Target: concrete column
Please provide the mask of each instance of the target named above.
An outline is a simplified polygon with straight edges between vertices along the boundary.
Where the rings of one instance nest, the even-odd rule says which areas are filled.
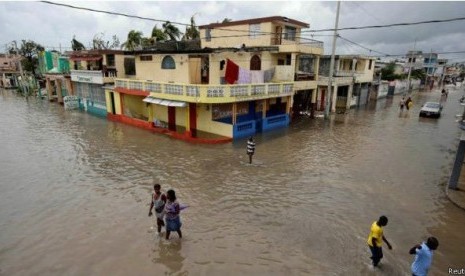
[[[313,118],[314,118],[314,114],[317,107],[316,104],[317,106],[317,89],[312,89],[311,94],[311,108],[310,113],[311,111],[310,117]]]
[[[232,110],[233,108],[232,112],[233,110],[233,115],[232,122],[234,126],[236,123],[236,119],[237,119],[236,117],[237,113],[236,115],[237,111],[237,103],[233,103]]]
[[[332,94],[331,105],[331,112],[334,113],[336,112],[336,106],[337,98],[338,86],[336,85],[334,85],[332,90],[333,96]]]
[[[319,70],[320,57],[318,56],[314,65],[315,66],[314,70],[315,74],[315,81],[317,81],[318,80]]]
[[[451,175],[449,180],[449,184],[448,185],[449,189],[457,189],[462,167],[464,162],[465,152],[465,134],[462,134],[458,147],[454,164]]]
[[[187,103],[186,110],[186,126],[185,135],[189,137],[192,137],[192,134],[190,130],[190,108],[189,103]]]
[[[266,117],[267,104],[267,100],[265,98],[263,101],[262,114],[262,118],[265,119]]]
[[[46,78],[46,88],[49,101],[53,101],[52,93],[51,82],[49,78]]]
[[[61,87],[61,84],[62,80],[58,79],[57,80],[56,78],[55,83],[57,90],[58,103],[63,104],[62,85]]]
[[[350,107],[351,103],[352,96],[353,94],[354,84],[353,84],[349,85],[347,100],[346,106],[346,110],[349,110],[351,106]]]
[[[71,80],[69,78],[65,78],[64,81],[65,81],[66,89],[68,90],[68,94],[73,96],[75,95],[72,84],[71,85]]]
[[[292,105],[292,98],[293,98],[292,96],[288,96],[286,104],[286,113],[289,114],[290,114]]]

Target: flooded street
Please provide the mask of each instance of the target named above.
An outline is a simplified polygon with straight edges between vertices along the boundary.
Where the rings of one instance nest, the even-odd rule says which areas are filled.
[[[222,145],[204,145],[190,144],[119,123],[112,122],[77,111],[66,111],[58,104],[32,98],[27,101],[10,91],[0,91],[0,275],[321,275],[409,275],[413,256],[408,254],[409,248],[433,234],[439,239],[439,247],[433,259],[432,275],[447,275],[448,268],[465,268],[465,212],[448,201],[444,191],[454,159],[461,131],[457,126],[455,115],[464,111],[457,100],[463,95],[463,88],[451,89],[441,119],[418,118],[421,103],[439,100],[440,92],[422,92],[415,95],[413,110],[400,113],[397,105],[401,96],[382,100],[345,115],[335,115],[331,121],[302,119],[293,122],[288,129],[258,135],[254,165],[248,164],[244,140]],[[159,182],[164,190],[175,188],[179,202],[191,206],[181,213],[183,239],[179,240],[175,232],[168,242],[156,234],[154,217],[147,217],[153,180]],[[370,268],[369,252],[366,242],[371,225],[382,214],[390,219],[384,231],[394,250],[384,249],[383,268],[378,272]]]

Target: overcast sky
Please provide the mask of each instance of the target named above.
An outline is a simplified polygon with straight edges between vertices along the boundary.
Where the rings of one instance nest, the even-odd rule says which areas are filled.
[[[105,40],[110,40],[113,35],[117,36],[123,44],[130,30],[142,31],[145,36],[149,36],[154,25],[161,27],[162,23],[61,7],[39,2],[20,2],[0,2],[0,51],[4,53],[5,45],[14,40],[30,39],[50,49],[70,50],[72,35],[87,47],[95,34],[104,33]],[[136,2],[91,1],[58,1],[71,5],[109,11],[174,22],[189,23],[191,16],[195,14],[195,20],[198,25],[202,25],[221,21],[225,18],[236,20],[273,16],[284,16],[311,24],[309,30],[334,28],[337,2],[329,1],[322,2],[312,1],[162,1]],[[345,31],[338,32],[341,36],[373,50],[388,54],[403,54],[414,48],[427,53],[431,51],[438,52],[465,51],[465,20],[452,22],[420,25],[414,26]],[[362,2],[342,1],[341,6],[339,24],[340,28],[347,27],[377,25],[465,17],[465,2],[388,2],[384,1]],[[340,39],[337,40],[336,54],[352,54],[379,55]],[[330,54],[332,45],[331,32],[317,32],[313,38],[324,42],[325,53]],[[453,61],[465,61],[465,53],[460,54],[444,54],[439,57]],[[180,30],[184,31],[186,27],[177,25]]]

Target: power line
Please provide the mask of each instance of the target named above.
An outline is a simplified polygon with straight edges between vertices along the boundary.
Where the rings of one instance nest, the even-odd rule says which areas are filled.
[[[99,10],[94,9],[75,6],[67,4],[57,3],[52,2],[48,1],[38,1],[47,4],[66,7],[70,8],[83,10],[100,13],[123,16],[131,18],[135,18],[138,19],[151,21],[156,22],[168,22],[168,20],[162,20],[144,17],[140,17],[140,16],[126,14],[122,13]],[[191,26],[190,24],[175,22],[169,21],[170,23],[180,25],[187,26]]]
[[[356,27],[352,27],[338,28],[337,31],[352,30],[368,29],[375,28],[383,28],[401,26],[408,26],[424,24],[435,23],[440,23],[458,21],[465,20],[465,17],[459,17],[457,18],[446,19],[440,20],[432,20],[415,22],[403,23],[398,23],[383,25],[360,26]],[[321,32],[325,32],[334,31],[335,29],[333,28],[331,29],[326,29],[314,30],[302,31],[302,33]]]
[[[348,42],[358,46],[371,52],[375,52],[386,56],[390,56],[390,55],[385,53],[374,50],[366,47],[358,43],[352,41],[339,35],[338,36],[338,37]]]

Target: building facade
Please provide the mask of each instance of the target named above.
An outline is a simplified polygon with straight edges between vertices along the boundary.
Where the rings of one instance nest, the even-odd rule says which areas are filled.
[[[201,142],[223,142],[290,125],[292,110],[305,108],[316,103],[316,94],[319,58],[323,51],[323,43],[311,40],[305,41],[300,40],[301,28],[309,28],[308,24],[283,17],[271,17],[212,24],[200,26],[200,45],[196,47],[184,42],[176,42],[176,49],[156,46],[153,50],[135,51],[135,78],[116,78],[114,89],[107,89],[106,97],[108,117],[114,120],[125,122],[179,138]]]
[[[134,63],[134,57],[128,57],[129,61],[127,62],[123,51],[111,50],[89,50],[87,51],[77,51],[69,53],[70,67],[70,74],[74,93],[79,99],[79,108],[94,115],[105,117],[107,116],[107,105],[105,93],[106,87],[112,87],[117,77],[126,77],[125,61],[129,66]]]
[[[336,55],[334,64],[333,75],[331,85],[332,89],[332,93],[330,101],[330,108],[331,112],[344,112],[354,106],[360,106],[366,104],[370,99],[369,94],[370,88],[373,81],[373,77],[375,68],[375,58],[361,55]],[[318,83],[318,90],[316,111],[324,111],[326,107],[327,95],[329,80],[330,64],[331,56],[327,55],[321,58],[320,67],[320,75]]]

